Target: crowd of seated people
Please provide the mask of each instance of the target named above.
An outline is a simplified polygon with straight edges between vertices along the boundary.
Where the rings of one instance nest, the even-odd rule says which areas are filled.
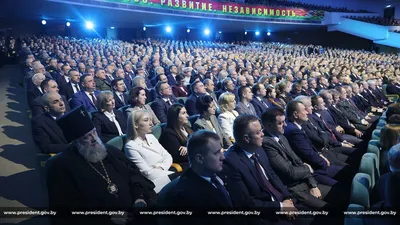
[[[280,6],[298,8],[302,8],[312,10],[321,10],[331,12],[337,12],[358,13],[366,13],[369,11],[363,10],[353,10],[349,9],[346,7],[333,7],[328,5],[324,5],[310,4],[302,2],[294,1],[289,1],[259,0],[246,0],[245,2],[249,4],[258,4],[272,6]]]
[[[36,112],[32,119],[32,133],[35,142],[42,153],[58,153],[68,151],[76,143],[56,121],[77,109],[84,109],[91,117],[94,129],[81,138],[82,143],[91,139],[105,144],[116,137],[125,137],[123,151],[126,160],[134,164],[144,178],[152,182],[155,193],[161,193],[171,185],[184,185],[173,181],[176,176],[203,178],[213,184],[209,187],[218,188],[208,171],[214,169],[206,160],[222,160],[227,173],[219,179],[222,184],[226,183],[230,198],[226,203],[234,207],[259,207],[277,210],[302,209],[323,209],[328,208],[345,210],[348,205],[351,182],[380,115],[391,103],[384,94],[400,94],[400,71],[399,56],[361,51],[330,49],[321,54],[309,50],[310,46],[269,43],[240,45],[199,41],[145,40],[136,40],[132,43],[117,41],[93,39],[66,39],[58,37],[30,37],[21,39],[26,46],[23,51],[26,93],[31,110]],[[203,149],[191,146],[190,141],[203,130],[214,134],[204,134],[211,139],[201,142]],[[226,152],[224,156],[207,152],[210,146],[219,146],[215,150]],[[151,133],[154,126],[159,126],[161,130],[160,136]],[[179,164],[183,171],[173,171],[170,166],[175,163]],[[180,198],[191,194],[178,192],[175,200]],[[35,102],[40,102],[41,110],[34,110]],[[81,126],[78,122],[69,124],[72,128]],[[96,170],[102,171],[102,165],[93,165]],[[266,216],[261,219],[268,221],[273,217]]]
[[[349,16],[345,18],[347,18],[360,21],[376,24],[386,26],[398,26],[400,25],[400,21],[393,18],[374,17],[369,17],[365,16],[361,17],[355,16]]]

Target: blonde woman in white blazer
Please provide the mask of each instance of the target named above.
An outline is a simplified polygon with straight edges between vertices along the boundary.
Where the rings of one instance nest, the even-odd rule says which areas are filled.
[[[236,142],[235,141],[233,134],[233,123],[235,119],[239,114],[238,112],[234,110],[236,106],[235,95],[231,93],[227,92],[224,92],[219,98],[219,102],[220,110],[221,114],[218,117],[218,121],[223,131],[229,138],[232,143]]]
[[[152,121],[150,114],[144,110],[132,111],[128,119],[127,132],[127,139],[128,141],[125,146],[125,153],[128,159],[132,161],[139,169],[144,176],[155,184],[155,189],[153,190],[157,193],[167,184],[171,181],[170,177],[174,172],[168,170],[172,164],[172,157],[151,133]]]

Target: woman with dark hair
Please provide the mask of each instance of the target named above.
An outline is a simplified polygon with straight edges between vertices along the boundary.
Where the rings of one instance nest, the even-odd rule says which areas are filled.
[[[277,94],[274,86],[270,85],[269,84],[266,88],[266,97],[269,103],[274,106],[283,109],[281,110],[285,110],[286,105],[285,102],[284,103],[282,99],[276,97]]]
[[[388,161],[388,157],[387,154],[390,148],[399,143],[400,133],[400,125],[396,124],[386,124],[382,129],[380,135],[381,159],[380,166],[381,164],[381,174],[383,174],[389,171]],[[391,118],[393,117],[392,115]]]
[[[203,129],[212,131],[218,134],[220,138],[223,148],[226,149],[233,144],[230,140],[228,136],[224,133],[221,127],[218,122],[216,115],[215,117],[216,107],[212,97],[208,95],[204,95],[200,97],[199,97],[196,102],[196,107],[200,116],[195,122],[193,128],[194,132],[195,131]]]
[[[188,95],[188,91],[184,84],[185,82],[184,78],[185,78],[182,74],[178,74],[176,77],[176,83],[173,87],[172,85],[172,90],[175,97],[187,97]]]
[[[189,116],[185,108],[182,104],[174,104],[168,109],[167,116],[167,123],[166,127],[161,136],[159,140],[160,144],[171,154],[174,162],[180,164],[184,169],[188,167],[188,159],[187,154],[186,143],[189,137],[193,133],[189,125]]]
[[[153,111],[150,106],[145,104],[147,98],[145,89],[142,87],[135,87],[130,90],[129,95],[128,103],[130,104],[130,107],[125,110],[126,117],[128,118],[130,114],[134,111],[139,110],[144,110],[148,111],[154,125],[160,124],[160,122]]]

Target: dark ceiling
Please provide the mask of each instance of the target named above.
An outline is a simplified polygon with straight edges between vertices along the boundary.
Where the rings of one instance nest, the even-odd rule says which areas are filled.
[[[253,22],[233,21],[221,20],[175,16],[163,15],[141,12],[136,12],[114,9],[92,7],[54,2],[46,0],[2,0],[1,3],[4,7],[0,7],[0,18],[7,19],[35,19],[39,22],[43,19],[57,23],[65,23],[66,20],[71,21],[71,25],[77,24],[81,24],[86,20],[91,20],[98,26],[112,26],[120,28],[129,28],[145,26],[162,26],[169,25],[173,27],[177,26],[191,28],[199,28],[208,27],[214,30],[220,30],[226,32],[232,31],[232,32],[248,30],[249,31],[256,30],[276,32],[279,31],[307,30],[326,29],[326,27],[319,25],[287,24],[271,23]]]

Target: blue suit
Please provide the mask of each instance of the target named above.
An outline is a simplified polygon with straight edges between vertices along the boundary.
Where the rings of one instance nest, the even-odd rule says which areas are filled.
[[[187,111],[187,112],[189,115],[190,116],[197,114],[198,114],[198,112],[196,106],[196,102],[198,98],[195,94],[191,94],[188,98],[185,103],[185,107]]]
[[[81,90],[73,95],[70,101],[70,105],[71,109],[73,109],[81,105],[83,105],[87,112],[92,112],[97,111],[97,109],[96,107],[83,90]],[[98,95],[99,95],[100,91],[95,90],[94,93],[96,100]]]
[[[253,163],[247,156],[243,149],[236,144],[234,144],[226,153],[224,164],[224,171],[228,173],[228,180],[227,185],[234,207],[252,208],[253,207],[266,209],[271,211],[269,215],[266,219],[270,220],[271,219],[275,220],[279,219],[273,213],[280,210],[280,203],[277,201],[272,201],[272,194],[263,182],[257,171],[257,170]],[[284,199],[288,199],[291,198],[289,191],[272,169],[269,164],[269,160],[264,150],[260,147],[255,153],[259,159],[259,161],[264,170],[267,177],[276,190],[280,192]]]
[[[270,103],[265,99],[261,99],[261,101],[255,96],[253,96],[253,98],[251,102],[255,109],[256,113],[259,118],[261,118],[262,113],[265,112],[266,109],[271,107]]]

